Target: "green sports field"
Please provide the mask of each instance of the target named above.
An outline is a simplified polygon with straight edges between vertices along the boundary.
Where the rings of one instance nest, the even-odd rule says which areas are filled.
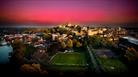
[[[53,65],[54,68],[65,70],[69,70],[67,69],[72,70],[70,69],[76,70],[83,69],[87,64],[85,59],[85,55],[82,53],[74,52],[70,52],[62,53],[64,52],[60,52],[56,54],[51,58],[50,62],[52,66]]]

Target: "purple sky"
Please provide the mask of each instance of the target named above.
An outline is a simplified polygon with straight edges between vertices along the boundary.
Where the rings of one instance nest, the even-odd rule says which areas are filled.
[[[54,23],[63,23],[67,22],[80,23],[123,23],[138,22],[138,1],[136,0],[2,0],[4,1],[0,1],[0,18],[1,16],[0,20],[4,21],[17,22],[15,23],[21,22],[19,23],[30,22],[38,22],[43,23],[47,22]]]

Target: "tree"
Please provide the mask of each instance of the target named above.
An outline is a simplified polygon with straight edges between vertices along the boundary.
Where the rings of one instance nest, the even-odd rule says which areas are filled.
[[[34,64],[24,64],[20,67],[20,71],[24,74],[25,74],[29,75],[27,74],[35,76],[38,75],[40,76],[41,75],[45,76],[49,74],[48,73],[47,70],[40,68],[43,67],[39,65],[41,64],[36,64],[32,63]]]
[[[24,57],[28,59],[31,59],[31,55],[35,52],[36,52],[37,49],[31,45],[26,45],[26,47],[24,51]]]
[[[81,47],[83,45],[78,41],[77,40],[76,47]]]
[[[55,33],[56,31],[53,27],[51,30],[51,33]]]
[[[54,43],[51,45],[50,46],[48,49],[49,50],[47,50],[49,55],[52,55],[58,52],[59,48],[60,45],[58,43]]]
[[[67,42],[67,46],[68,48],[72,48],[73,46],[73,41],[70,39],[68,39]]]
[[[39,62],[43,63],[47,63],[49,59],[49,57],[47,53],[46,53],[44,49],[43,52],[40,52],[39,48],[37,52],[34,52],[34,54],[32,54],[31,58],[32,56],[31,60],[36,62],[39,63]]]
[[[49,34],[45,33],[44,34],[43,38],[47,40],[51,40],[52,38],[53,37]]]
[[[64,41],[62,41],[61,44],[61,48],[64,48],[62,49],[66,48],[66,45]]]
[[[23,64],[20,68],[20,69],[23,73],[36,74],[37,72],[37,74],[41,72],[42,71],[40,67],[40,64]]]
[[[93,47],[96,48],[101,47],[101,41],[102,41],[101,37],[94,35],[96,36],[93,36],[89,37],[89,43],[92,44]]]
[[[47,28],[42,31],[45,33],[49,33],[50,32],[48,28]]]
[[[57,31],[61,34],[67,34],[68,32],[69,31],[64,28],[58,28]]]
[[[124,56],[125,57],[129,60],[127,61],[136,61],[134,60],[138,59],[138,54],[136,50],[132,47],[128,47]]]
[[[1,36],[0,38],[0,42],[3,40]]]
[[[77,41],[78,40],[74,38],[73,41],[73,45],[75,48]]]
[[[13,53],[10,59],[11,62],[15,64],[20,66],[21,65],[24,63],[24,55],[25,45],[21,42],[19,40],[15,40],[12,45],[13,49]]]
[[[38,38],[33,38],[32,41],[34,43],[38,41]]]
[[[81,32],[81,28],[82,27],[78,26],[76,28],[78,32]]]

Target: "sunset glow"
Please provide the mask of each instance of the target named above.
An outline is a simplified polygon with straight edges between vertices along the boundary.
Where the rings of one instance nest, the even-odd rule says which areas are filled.
[[[1,7],[0,9],[2,9],[1,12],[0,17],[4,18],[0,20],[6,21],[19,22],[39,22],[46,23],[44,22],[57,23],[71,22],[78,23],[122,23],[137,22],[138,20],[137,10],[137,1],[131,0],[5,0],[1,1]]]

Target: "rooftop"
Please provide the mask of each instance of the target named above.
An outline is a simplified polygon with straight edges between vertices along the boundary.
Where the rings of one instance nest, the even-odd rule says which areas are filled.
[[[138,39],[134,38],[135,37],[126,36],[121,38],[127,39],[129,42],[130,42],[134,44],[138,45]]]

